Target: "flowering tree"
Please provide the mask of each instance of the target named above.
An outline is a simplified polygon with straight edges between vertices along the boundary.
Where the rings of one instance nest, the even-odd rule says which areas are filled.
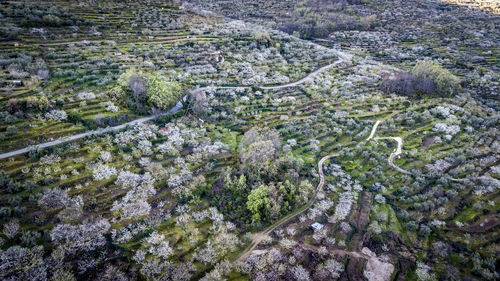
[[[94,222],[79,225],[61,224],[57,225],[51,232],[50,235],[52,240],[55,245],[64,244],[68,253],[75,253],[79,251],[91,251],[106,244],[106,240],[103,235],[103,234],[107,233],[111,226],[107,219],[102,219]]]
[[[296,281],[307,281],[311,280],[309,272],[302,266],[300,265],[296,265],[292,270],[293,275]]]
[[[130,189],[122,199],[114,202],[111,210],[114,211],[121,212],[121,218],[136,218],[150,213],[151,207],[147,201],[148,196],[155,194],[154,183],[155,181],[149,172],[143,175],[139,175],[128,171],[124,171],[119,174],[115,183],[121,187]]]
[[[276,130],[254,127],[245,133],[240,143],[240,152],[239,156],[241,161],[243,170],[252,175],[257,176],[266,173],[271,174],[277,170],[275,168],[271,169],[273,166],[271,162],[278,157],[281,150],[281,141],[278,133]]]
[[[117,172],[116,168],[104,164],[98,163],[97,164],[92,166],[92,168],[93,176],[94,180],[101,180],[108,179],[117,174]]]
[[[67,119],[67,115],[65,111],[63,110],[58,110],[54,109],[46,113],[44,117],[45,117],[46,120],[58,121],[62,121]]]
[[[19,229],[19,223],[16,221],[10,221],[10,222],[5,224],[3,228],[3,233],[7,238],[11,239],[15,237]]]

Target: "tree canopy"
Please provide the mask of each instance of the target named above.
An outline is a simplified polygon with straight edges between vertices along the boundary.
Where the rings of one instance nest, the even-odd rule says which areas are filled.
[[[248,209],[252,212],[252,219],[257,222],[261,220],[261,214],[268,208],[270,203],[269,194],[269,189],[266,185],[262,185],[256,189],[252,190],[248,196],[246,205]]]
[[[450,96],[456,93],[459,89],[460,79],[454,75],[448,70],[443,68],[440,64],[432,61],[419,61],[412,70],[412,73],[416,76],[422,79],[430,79],[436,84],[437,88],[437,93],[442,96]]]
[[[177,102],[182,96],[182,90],[181,86],[178,82],[172,81],[168,81],[163,77],[156,75],[151,75],[147,81],[147,88],[148,103],[151,105],[163,110],[167,109]]]
[[[260,128],[254,127],[245,133],[240,143],[240,152],[239,156],[241,161],[243,170],[257,174],[265,173],[265,171],[269,172],[272,160],[277,158],[281,151],[281,140],[277,131],[269,128]]]

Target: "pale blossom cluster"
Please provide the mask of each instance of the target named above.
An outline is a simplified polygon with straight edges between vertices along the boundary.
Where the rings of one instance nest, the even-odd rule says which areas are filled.
[[[361,185],[342,170],[340,166],[336,165],[331,165],[332,168],[331,175],[337,177],[337,182],[333,185],[329,185],[328,187],[331,191],[338,190],[344,190],[338,194],[338,201],[335,210],[334,215],[330,216],[327,220],[331,223],[335,223],[344,220],[349,214],[358,197],[359,193],[362,189]]]
[[[386,202],[385,197],[383,195],[379,194],[375,195],[375,198],[374,198],[377,203],[381,204]]]
[[[144,123],[139,123],[132,128],[128,130],[118,133],[114,138],[113,142],[122,146],[124,146],[135,141],[139,142],[142,140],[149,140],[157,137],[158,127],[157,125]]]
[[[119,107],[118,107],[111,101],[107,101],[103,103],[104,108],[105,106],[106,111],[111,112],[117,112],[119,111]]]
[[[184,69],[183,69],[182,73],[181,73],[177,75],[177,79],[183,79],[191,77],[195,75],[206,74],[212,74],[217,72],[217,70],[213,65],[209,64],[202,64],[204,65],[199,65],[189,66]]]
[[[55,109],[45,113],[44,118],[45,120],[56,121],[62,121],[67,119],[67,115],[65,111],[63,110],[59,110]]]
[[[112,160],[112,156],[110,152],[106,151],[102,151],[99,156],[100,160],[101,160],[106,163],[107,162],[111,162]]]
[[[150,196],[156,194],[156,191],[154,187],[154,179],[149,172],[142,175],[137,174],[127,171],[121,171],[114,183],[129,190],[124,197],[114,202],[111,210],[114,211],[120,212],[121,218],[137,218],[149,214],[151,207],[147,201]]]
[[[431,267],[422,262],[417,262],[417,268],[415,271],[415,273],[420,281],[432,281],[437,280],[435,274],[431,272]]]
[[[56,225],[53,229],[50,234],[52,241],[55,245],[64,245],[65,250],[69,253],[75,253],[79,251],[91,251],[106,244],[106,240],[103,235],[107,233],[111,226],[107,219],[101,219],[93,222],[78,225],[62,224]]]
[[[88,164],[86,168],[91,170],[93,174],[93,179],[98,181],[103,180],[109,179],[117,174],[117,169],[114,167],[99,162],[94,164]]]
[[[96,95],[92,92],[87,91],[83,91],[76,94],[77,98],[77,99],[82,100],[91,100],[96,98]]]
[[[429,171],[434,172],[442,172],[452,166],[452,164],[443,159],[437,159],[434,164],[428,164],[424,167]]]
[[[448,135],[452,136],[456,134],[460,131],[460,126],[456,125],[452,125],[444,123],[436,123],[433,128],[432,130],[436,132],[440,132],[445,134]]]
[[[111,232],[111,236],[114,243],[121,244],[129,242],[132,239],[138,234],[146,231],[150,228],[149,227],[146,223],[140,222],[136,222],[123,227],[118,229],[112,229]]]
[[[223,260],[215,265],[213,269],[202,278],[201,281],[214,281],[225,280],[224,275],[226,275],[231,271],[232,265],[228,260]]]
[[[430,109],[430,112],[435,116],[440,118],[449,119],[455,119],[457,118],[453,115],[456,113],[465,111],[461,107],[451,104],[446,103],[441,105],[440,105]]]
[[[173,250],[170,246],[168,241],[165,240],[165,236],[162,234],[160,234],[155,231],[147,238],[145,240],[146,243],[143,242],[143,244],[147,248],[147,252],[153,255],[161,258],[166,259],[172,255],[173,254]]]

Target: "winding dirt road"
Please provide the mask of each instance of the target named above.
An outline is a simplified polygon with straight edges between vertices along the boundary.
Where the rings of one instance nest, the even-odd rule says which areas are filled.
[[[373,138],[375,133],[378,126],[381,122],[381,120],[377,120],[373,127],[369,136],[366,140],[367,141]]]
[[[376,137],[374,138],[375,133],[378,126],[382,121],[381,120],[377,120],[373,127],[370,136],[365,140],[367,141],[373,138],[375,141],[379,140],[383,140],[387,139],[396,141],[398,145],[396,149],[393,153],[391,153],[388,159],[388,164],[399,172],[404,174],[411,175],[411,172],[407,170],[403,169],[395,164],[394,161],[397,156],[401,154],[402,154],[403,138],[401,137]],[[450,180],[454,182],[466,182],[467,180],[468,179],[456,178],[452,178],[451,176]]]
[[[179,101],[175,106],[168,111],[134,120],[117,126],[105,128],[74,135],[65,137],[52,141],[36,145],[35,147],[42,148],[50,147],[89,136],[101,134],[124,129],[128,126],[132,126],[136,124],[152,120],[165,115],[176,113],[182,109],[182,103]],[[310,73],[305,77],[297,81],[281,85],[271,86],[259,86],[256,88],[265,89],[279,89],[297,86],[307,81],[316,75],[330,68],[346,61],[346,60],[343,56],[339,56],[339,60],[335,62],[320,68]],[[0,159],[11,157],[29,152],[34,147],[30,146],[21,149],[0,154]],[[209,86],[204,88],[232,89],[237,88],[249,88],[251,87],[227,86]],[[182,98],[186,100],[187,95]],[[202,87],[197,90],[203,89]]]
[[[338,58],[340,59],[335,62],[322,67],[317,69],[309,74],[303,78],[297,81],[286,84],[273,86],[260,86],[257,88],[264,89],[279,89],[293,87],[297,86],[304,83],[304,82],[309,81],[315,76],[320,73],[330,68],[346,61],[346,60],[340,57]]]
[[[89,136],[102,134],[123,129],[128,126],[132,126],[141,123],[155,119],[162,116],[175,113],[182,109],[182,103],[179,101],[176,105],[169,110],[165,112],[134,120],[120,125],[96,130],[70,136],[61,138],[56,140],[40,144],[33,147],[28,147],[21,149],[1,154],[0,155],[0,159],[8,158],[9,157],[14,156],[28,152],[35,147],[44,148],[53,146],[57,145]]]
[[[396,156],[402,154],[402,149],[403,141],[401,137],[377,137],[373,139],[376,140],[374,141],[387,139],[396,141],[398,145],[396,149],[393,153],[391,153],[388,159],[388,163],[395,169],[400,172],[404,174],[411,174],[409,171],[405,170],[394,164],[394,159],[395,161]]]
[[[247,246],[236,260],[236,262],[240,262],[246,260],[250,255],[253,250],[258,246],[262,239],[274,231],[274,230],[290,221],[290,220],[303,213],[307,210],[313,205],[316,200],[318,192],[323,188],[325,182],[323,170],[323,165],[326,160],[332,157],[337,157],[338,153],[328,155],[320,159],[318,163],[318,169],[320,180],[311,198],[306,205],[294,212],[284,217],[278,221],[261,232],[254,234],[252,238],[252,242]]]

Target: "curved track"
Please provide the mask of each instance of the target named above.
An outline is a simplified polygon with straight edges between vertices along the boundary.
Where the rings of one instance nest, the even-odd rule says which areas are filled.
[[[182,103],[179,101],[175,106],[168,111],[134,120],[117,126],[105,128],[65,137],[52,141],[36,145],[35,147],[44,148],[57,145],[89,136],[102,134],[123,129],[128,126],[132,126],[136,124],[152,120],[165,115],[176,113],[182,109]],[[320,68],[310,73],[305,77],[297,81],[281,85],[271,86],[259,86],[256,88],[265,89],[279,89],[297,86],[309,80],[316,75],[334,66],[347,61],[341,56],[339,56],[339,60],[335,62]],[[33,147],[30,146],[17,150],[0,154],[0,159],[11,157],[29,152]],[[228,89],[235,88],[243,88],[237,86],[233,87],[223,86],[214,86],[210,88]],[[182,99],[186,100],[186,96]]]
[[[152,120],[165,115],[170,114],[176,113],[182,109],[182,103],[179,101],[176,105],[169,110],[161,113],[138,119],[116,126],[110,127],[105,128],[65,137],[52,141],[36,145],[35,147],[44,148],[53,146],[57,145],[89,136],[102,134],[123,129],[128,126],[132,126],[141,123]],[[27,147],[25,148],[1,154],[0,155],[0,159],[6,158],[29,152],[34,147]]]
[[[286,216],[267,228],[263,231],[259,233],[254,234],[252,238],[252,242],[246,247],[237,259],[236,262],[244,261],[245,259],[249,257],[250,253],[258,246],[262,239],[274,231],[274,230],[290,221],[292,219],[301,214],[307,210],[313,205],[316,200],[318,192],[323,188],[325,182],[323,170],[323,163],[329,158],[338,156],[338,152],[334,154],[328,155],[320,159],[318,163],[318,169],[320,180],[311,198],[308,203],[298,210]]]
[[[340,57],[338,58],[340,59],[335,62],[322,67],[317,69],[298,81],[288,83],[288,84],[279,85],[271,86],[258,86],[258,88],[263,89],[279,89],[293,87],[297,86],[304,83],[305,82],[310,80],[316,75],[328,69],[341,63],[345,62],[345,59],[344,59]]]
[[[377,120],[373,127],[370,136],[365,140],[367,141],[373,138],[375,141],[380,140],[386,140],[384,139],[392,140],[396,141],[398,145],[396,149],[393,153],[391,153],[388,159],[388,164],[399,172],[404,174],[411,175],[411,172],[402,168],[398,166],[394,163],[395,157],[401,154],[402,154],[403,138],[401,137],[373,137],[379,124],[383,121]],[[464,179],[450,178],[451,181],[456,182],[466,182],[467,180],[468,179]]]

